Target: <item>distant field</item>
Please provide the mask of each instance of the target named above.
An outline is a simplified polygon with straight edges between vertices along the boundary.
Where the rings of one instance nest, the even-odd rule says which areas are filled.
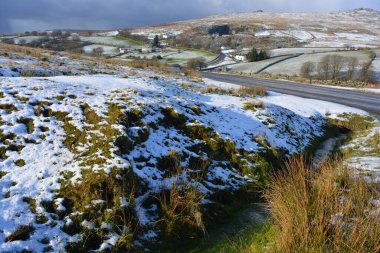
[[[294,54],[298,54],[303,53],[305,54],[320,53],[326,52],[341,51],[345,49],[341,48],[328,48],[325,47],[321,48],[281,48],[269,50],[270,56],[273,57],[287,55]]]
[[[187,49],[185,50],[180,50],[173,48],[169,49],[164,51],[165,52],[145,53],[134,53],[117,57],[121,59],[125,59],[131,56],[138,57],[148,59],[157,58],[155,57],[160,56],[164,59],[160,60],[165,63],[171,64],[175,64],[184,65],[191,59],[195,58],[202,57],[206,59],[206,61],[210,61],[216,58],[218,56],[215,54],[210,52],[199,50],[194,49],[194,50]]]
[[[21,40],[23,40],[26,42],[24,43],[29,43],[40,39],[44,37],[42,36],[24,36],[20,37],[15,37],[13,38],[15,43],[18,44],[20,44]]]
[[[201,50],[184,50],[179,53],[178,54],[178,50],[174,50],[173,53],[163,59],[164,62],[171,64],[178,64],[182,65],[186,63],[189,60],[195,58],[201,57],[205,58],[207,62],[212,60],[216,58],[217,56],[216,54],[209,52]]]
[[[97,44],[101,44],[110,46],[125,47],[139,47],[144,46],[144,44],[128,38],[124,37],[116,36],[118,37],[108,36],[80,36],[80,39],[83,41],[89,42]]]
[[[112,56],[118,54],[118,48],[116,47],[111,46],[107,46],[100,44],[92,44],[94,45],[90,45],[83,47],[83,51],[86,53],[92,53],[93,49],[101,47],[102,49],[103,47],[103,55],[110,56]]]
[[[261,69],[275,62],[288,57],[289,56],[281,56],[283,57],[278,57],[265,60],[257,62],[241,63],[229,66],[234,71],[236,71],[246,73],[255,73]]]
[[[316,64],[326,55],[340,55],[346,57],[357,57],[359,61],[359,65],[369,60],[369,53],[365,51],[349,51],[347,52],[321,53],[319,54],[308,54],[302,55],[298,57],[290,59],[274,65],[265,70],[264,73],[288,75],[299,75],[302,65],[306,62],[310,61]]]

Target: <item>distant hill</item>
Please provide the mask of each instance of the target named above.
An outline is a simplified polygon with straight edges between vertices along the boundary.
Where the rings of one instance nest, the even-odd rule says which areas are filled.
[[[277,13],[267,12],[235,13],[218,15],[203,18],[147,27],[132,29],[132,33],[143,35],[160,34],[170,34],[177,35],[183,33],[191,33],[195,31],[203,31],[207,30],[226,31],[232,35],[253,35],[256,37],[283,37],[296,40],[308,46],[319,47],[340,47],[344,46],[371,47],[380,47],[380,12],[372,9],[361,8],[356,10],[321,13]]]

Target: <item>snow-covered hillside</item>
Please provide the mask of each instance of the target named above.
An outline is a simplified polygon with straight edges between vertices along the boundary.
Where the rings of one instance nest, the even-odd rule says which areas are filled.
[[[75,67],[70,73],[81,74],[76,76],[62,76],[62,69],[55,70],[60,76],[36,77],[0,77],[0,252],[15,252],[27,250],[36,252],[51,251],[105,250],[111,248],[145,248],[162,239],[162,232],[176,232],[169,210],[177,212],[177,208],[171,209],[174,193],[179,194],[177,201],[199,201],[200,206],[182,209],[191,213],[185,223],[188,233],[201,216],[213,216],[221,206],[230,204],[232,192],[266,184],[271,161],[303,151],[316,138],[322,135],[327,113],[331,118],[342,112],[366,113],[361,111],[330,103],[270,93],[266,96],[262,90],[246,89],[218,83],[197,81],[175,74],[171,76],[149,69],[136,69],[126,66],[104,65],[87,60],[73,59],[61,55],[48,58],[51,65],[61,61]],[[13,63],[15,69],[3,68],[4,73],[12,72],[15,76],[21,75],[18,71],[35,62],[33,57],[22,58],[19,54],[16,60],[4,56],[3,62]],[[85,74],[87,67],[103,73],[94,75]],[[179,193],[173,190],[173,185],[185,190]],[[193,195],[185,194],[190,188]],[[53,73],[41,71],[45,75]]]
[[[228,24],[233,25],[253,25],[258,27],[258,31],[254,34],[258,37],[265,37],[269,36],[280,37],[288,37],[293,38],[309,47],[344,47],[348,46],[363,47],[379,47],[380,29],[378,24],[380,23],[380,12],[372,9],[354,9],[356,10],[322,13],[279,13],[263,12],[245,13],[225,14],[198,19],[178,22],[162,26],[146,27],[133,29],[135,33],[144,34],[162,34],[171,33],[176,34],[190,30],[199,27]]]

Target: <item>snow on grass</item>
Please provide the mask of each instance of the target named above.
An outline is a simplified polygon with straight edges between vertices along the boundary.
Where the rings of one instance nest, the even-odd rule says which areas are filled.
[[[94,76],[65,76],[42,78],[0,78],[2,96],[0,104],[14,104],[16,109],[8,112],[1,110],[1,131],[5,134],[15,133],[15,138],[1,144],[7,150],[0,164],[1,172],[6,173],[0,180],[0,188],[3,195],[0,198],[0,242],[0,251],[14,251],[34,247],[38,252],[47,246],[39,241],[45,241],[56,251],[62,250],[69,240],[76,240],[77,236],[70,236],[59,229],[65,224],[67,219],[53,221],[54,214],[48,214],[40,205],[43,201],[55,199],[55,191],[61,187],[58,179],[62,177],[62,173],[71,172],[75,175],[73,179],[81,177],[81,158],[63,144],[67,134],[62,127],[62,119],[35,115],[36,103],[46,101],[53,112],[65,112],[71,123],[80,130],[87,127],[81,106],[87,104],[101,117],[105,117],[109,102],[131,101],[124,106],[139,108],[146,116],[142,119],[148,124],[156,124],[157,128],[149,128],[149,137],[142,143],[135,146],[132,151],[121,158],[114,154],[107,163],[92,167],[93,171],[110,171],[111,166],[121,167],[132,170],[140,180],[146,184],[147,190],[137,197],[138,217],[141,223],[150,226],[155,223],[157,216],[153,215],[155,209],[143,206],[149,195],[159,191],[163,184],[170,188],[171,177],[165,176],[165,170],[156,166],[157,160],[174,150],[197,157],[192,148],[200,140],[194,140],[176,128],[159,126],[162,116],[160,112],[166,108],[172,108],[181,115],[186,115],[188,127],[203,125],[209,128],[226,140],[232,140],[237,149],[243,149],[250,153],[255,154],[264,148],[263,144],[257,141],[258,135],[274,148],[282,149],[289,153],[299,152],[306,147],[316,135],[322,135],[323,119],[311,112],[306,117],[269,101],[264,108],[253,111],[244,109],[244,104],[253,99],[228,95],[205,94],[183,89],[176,79],[156,80],[138,77],[121,78],[115,76],[98,75]],[[219,189],[237,189],[248,182],[242,174],[234,169],[220,167],[220,161],[211,166],[201,187],[207,195]],[[19,227],[30,223],[34,229],[28,240],[14,242],[4,242],[5,238]],[[36,200],[37,213],[47,216],[47,223],[36,224],[36,215],[25,201],[25,197]],[[19,123],[21,118],[33,119],[34,128],[30,133],[23,123]],[[60,197],[56,201],[58,210],[66,210]],[[133,132],[145,129],[137,126],[129,128],[128,132],[133,136]],[[94,224],[83,221],[80,226],[93,228]],[[11,144],[21,148],[18,152],[9,150]],[[76,152],[84,152],[89,146],[83,145]],[[103,200],[93,199],[91,203],[102,204]],[[198,107],[200,112],[195,113],[188,109]],[[194,83],[195,87],[203,87],[208,84]],[[140,238],[156,232],[150,230]],[[116,128],[121,129],[121,125],[115,125]],[[26,97],[29,101],[19,100]],[[18,163],[21,158],[24,163]],[[105,239],[104,243],[110,242]]]
[[[107,180],[127,179],[125,188],[134,182],[135,196],[123,195],[114,202],[133,213],[133,217],[143,228],[136,237],[136,245],[159,236],[161,230],[155,225],[161,214],[156,201],[161,191],[170,189],[173,183],[180,177],[197,186],[206,197],[201,202],[208,205],[219,200],[213,198],[222,191],[232,192],[248,185],[263,182],[268,169],[265,154],[270,152],[288,155],[301,152],[318,136],[322,136],[326,113],[337,114],[343,112],[365,113],[361,111],[330,103],[271,93],[266,97],[235,96],[227,93],[204,93],[205,88],[212,86],[222,89],[237,89],[238,86],[208,80],[196,82],[176,77],[165,77],[150,70],[139,70],[129,75],[129,68],[108,68],[98,66],[101,70],[112,74],[42,77],[16,77],[12,78],[0,77],[0,251],[20,251],[24,249],[32,249],[39,252],[49,247],[54,251],[62,251],[69,242],[81,241],[80,234],[107,229],[98,239],[96,249],[112,248],[123,234],[120,230],[110,227],[104,217],[109,217],[104,208],[100,208],[101,215],[96,216],[102,223],[86,218],[78,221],[76,217],[89,214],[86,207],[79,206],[83,200],[89,206],[111,205],[96,189],[85,193],[89,200],[81,195],[86,186],[95,187],[99,185],[92,181],[97,174],[102,181],[102,174]],[[6,239],[22,227],[25,239],[11,241]],[[179,173],[173,167],[170,154],[187,170]],[[75,223],[79,228],[72,234],[65,233],[63,227],[75,227]],[[202,170],[203,176],[198,182],[189,176]],[[73,60],[71,65],[79,69],[87,66]],[[247,103],[256,103],[264,101],[263,106],[247,107]],[[204,159],[207,163],[205,169],[198,164]],[[78,200],[70,205],[66,202],[67,198]],[[129,223],[123,231],[134,231]],[[74,198],[77,192],[81,193],[79,199]],[[34,59],[23,59],[28,62]]]

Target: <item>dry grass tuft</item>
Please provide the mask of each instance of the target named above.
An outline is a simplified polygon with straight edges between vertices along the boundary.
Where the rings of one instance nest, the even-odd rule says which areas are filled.
[[[375,207],[372,200],[379,197],[376,189],[362,178],[350,176],[350,171],[343,166],[341,162],[331,161],[324,164],[317,171],[313,171],[307,162],[301,157],[291,159],[285,166],[284,171],[274,177],[266,194],[268,204],[273,215],[275,231],[275,245],[271,251],[278,252],[380,252],[380,215],[375,213]]]
[[[206,88],[205,88],[200,92],[205,93],[211,93],[229,95],[243,97],[249,97],[254,98],[258,96],[265,96],[267,95],[267,91],[265,88],[261,87],[242,87],[238,89],[227,89],[218,87],[210,86]]]
[[[172,151],[167,155],[172,158],[171,165],[173,167],[174,179],[169,190],[165,186],[157,197],[162,213],[162,215],[158,222],[162,228],[165,237],[172,239],[174,238],[185,239],[193,238],[205,233],[205,228],[202,217],[202,212],[201,208],[204,195],[198,188],[198,183],[203,175],[196,175],[195,180],[190,180],[190,175],[187,170],[188,169],[181,167],[180,156],[176,151]],[[177,245],[173,241],[172,246]]]

